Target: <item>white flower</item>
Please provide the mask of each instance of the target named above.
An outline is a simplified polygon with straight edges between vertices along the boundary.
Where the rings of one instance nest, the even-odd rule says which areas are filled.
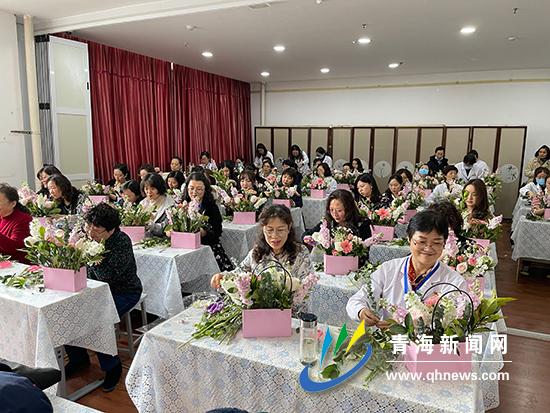
[[[301,288],[301,280],[295,277],[291,277],[287,276],[286,278],[285,276],[285,289],[290,290],[288,291],[294,292],[300,288]]]
[[[254,195],[250,197],[250,202],[254,204],[258,201],[258,197]]]
[[[463,274],[467,271],[468,267],[468,264],[466,262],[462,262],[457,265],[456,270],[459,274]]]
[[[257,202],[254,204],[254,208],[258,209],[261,206],[266,203],[267,199],[265,198],[259,198]]]

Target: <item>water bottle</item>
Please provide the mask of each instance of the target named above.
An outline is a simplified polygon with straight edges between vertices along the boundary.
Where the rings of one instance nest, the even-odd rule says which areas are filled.
[[[317,317],[315,314],[307,313],[301,313],[300,340],[300,362],[304,365],[311,366],[315,364],[318,358],[317,349]]]

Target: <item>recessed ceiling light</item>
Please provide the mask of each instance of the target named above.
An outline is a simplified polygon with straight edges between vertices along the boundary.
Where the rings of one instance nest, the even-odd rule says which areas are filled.
[[[281,52],[285,51],[285,49],[286,49],[284,45],[275,45],[273,48],[275,51],[280,53]]]
[[[261,76],[264,77],[269,77],[270,75],[270,73],[266,71],[262,71],[264,72],[261,72]]]
[[[203,51],[202,54],[203,57],[209,58],[213,57],[213,53],[209,51]]]
[[[395,62],[388,64],[388,66],[390,69],[394,69],[399,67],[402,63],[403,62]]]
[[[466,35],[472,34],[476,32],[476,27],[472,26],[464,26],[466,27],[462,27],[460,31],[461,34]]]
[[[321,73],[325,74],[330,72],[330,69],[325,67],[326,68],[321,68],[320,71]]]
[[[510,36],[506,39],[509,41],[514,41],[518,39],[518,37],[516,36]]]
[[[357,43],[362,44],[367,44],[371,43],[371,39],[368,37],[360,37],[357,41]]]

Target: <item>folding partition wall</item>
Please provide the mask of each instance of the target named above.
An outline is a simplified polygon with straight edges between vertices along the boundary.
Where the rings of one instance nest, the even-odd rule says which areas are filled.
[[[276,160],[287,159],[291,145],[296,144],[308,153],[312,160],[315,156],[315,150],[319,145],[328,150],[336,164],[356,158],[362,159],[365,169],[371,170],[381,188],[386,189],[388,177],[398,169],[403,168],[413,170],[417,163],[427,161],[434,152],[435,147],[442,145],[446,148],[446,155],[451,164],[460,162],[470,149],[476,149],[481,157],[493,170],[501,169],[504,181],[503,189],[496,207],[497,211],[507,217],[511,216],[521,181],[521,173],[524,161],[523,157],[527,130],[527,126],[442,126],[373,127],[366,126],[350,127],[255,127],[255,143],[264,143],[273,153]]]

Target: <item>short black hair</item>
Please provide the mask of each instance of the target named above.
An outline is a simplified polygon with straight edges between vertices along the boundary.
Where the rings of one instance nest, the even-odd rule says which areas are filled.
[[[274,166],[274,165],[270,158],[268,157],[264,157],[262,160],[262,168],[264,164],[267,163],[269,164],[272,169]]]
[[[396,173],[390,176],[388,180],[388,184],[392,181],[390,180],[395,180],[401,185],[403,185],[403,179],[398,170]],[[410,173],[411,172],[403,168],[402,170],[406,171]],[[411,181],[412,183],[412,180]]]
[[[474,156],[477,158],[475,159],[479,158],[479,155],[477,150],[473,149],[468,153],[475,155]]]
[[[115,170],[119,170],[124,176],[127,179],[129,179],[129,170],[127,165],[123,163],[117,163],[119,164],[115,164],[113,169]]]
[[[148,163],[144,164],[143,164],[139,167],[138,172],[142,170],[144,170],[148,172],[149,173],[153,173],[155,172],[155,168],[150,164],[146,164]]]
[[[144,179],[142,183],[143,187],[144,190],[146,186],[150,186],[154,188],[158,191],[160,195],[162,195],[166,194],[167,190],[166,183],[158,173],[149,173]]]
[[[327,154],[327,151],[322,147],[320,146],[316,148],[316,152],[319,153],[323,155]]]
[[[442,146],[438,146],[437,148],[436,146],[434,153],[439,151],[442,150],[445,152],[445,148]]]
[[[181,164],[179,165],[183,165],[183,159],[178,156],[172,156],[171,161],[175,159],[179,161],[178,162]]]
[[[112,207],[106,203],[100,203],[91,208],[85,215],[85,220],[86,222],[95,226],[105,228],[105,230],[110,231],[114,229],[119,227],[121,223],[119,212]]]
[[[468,153],[468,154],[464,156],[463,161],[464,164],[472,165],[476,163],[477,159],[475,155],[471,152]]]
[[[332,173],[330,168],[327,163],[323,162],[320,163],[320,164],[316,166],[316,170],[317,169],[320,167],[322,167],[324,171],[324,177],[328,177],[332,176]]]
[[[410,221],[407,228],[407,233],[409,240],[416,232],[429,233],[435,230],[439,235],[443,236],[444,240],[448,239],[449,223],[446,217],[441,212],[427,209],[416,214]]]
[[[184,174],[180,171],[171,171],[167,176],[166,181],[166,185],[168,188],[168,179],[170,178],[174,178],[178,182],[178,186],[180,187],[184,184],[185,180],[185,178]]]
[[[199,159],[203,157],[203,156],[207,157],[207,159],[211,160],[212,158],[209,152],[207,151],[202,151],[200,154]]]
[[[444,174],[442,175],[447,175],[450,171],[454,171],[458,173],[458,169],[453,165],[449,165],[445,167],[442,172]]]
[[[290,167],[296,169],[298,169],[297,165],[295,161],[291,159],[285,159],[282,164]]]
[[[287,175],[293,179],[293,184],[295,185],[297,184],[299,179],[299,175],[297,170],[291,167],[290,167],[283,171],[283,172],[281,176]]]
[[[399,175],[402,179],[402,174],[405,174],[410,182],[412,183],[413,181],[413,177],[412,172],[405,168],[401,168],[396,171],[394,175]],[[391,176],[390,179],[389,178],[388,183],[392,178]],[[401,184],[403,183],[401,182],[400,182]]]
[[[138,199],[139,200],[143,199],[143,195],[141,191],[140,184],[140,183],[134,180],[130,180],[125,182],[124,182],[121,187],[122,191],[127,190],[129,190],[135,194]]]

